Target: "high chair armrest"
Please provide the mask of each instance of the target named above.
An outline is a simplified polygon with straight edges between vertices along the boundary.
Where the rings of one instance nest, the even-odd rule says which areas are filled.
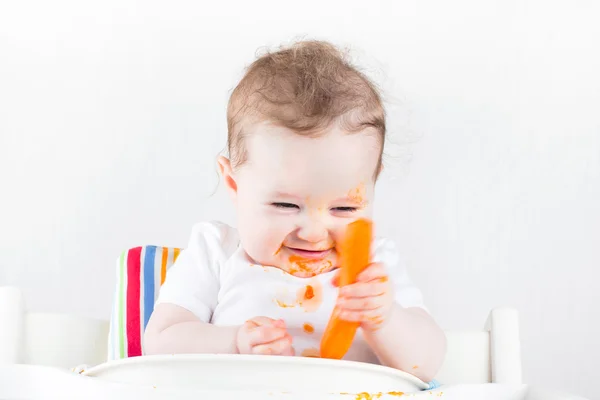
[[[491,312],[486,323],[486,329],[490,335],[490,357],[492,368],[491,372],[492,376],[492,382],[496,383],[517,385],[522,383],[521,359],[519,329],[519,322],[518,313],[515,309],[507,308],[495,308]]]

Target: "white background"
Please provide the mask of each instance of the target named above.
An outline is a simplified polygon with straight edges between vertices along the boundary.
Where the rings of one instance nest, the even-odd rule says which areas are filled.
[[[218,183],[214,161],[226,142],[225,108],[229,93],[259,47],[280,45],[303,35],[350,46],[364,70],[383,86],[389,107],[390,138],[386,168],[378,188],[377,219],[379,233],[394,237],[403,247],[412,272],[437,320],[447,329],[480,329],[491,307],[502,305],[516,307],[521,313],[524,380],[599,398],[600,276],[600,6],[590,1],[301,1],[227,1],[223,2],[110,0],[101,2],[24,0],[0,4],[0,283],[24,287],[30,308],[109,318],[116,256],[122,249],[141,244],[185,246],[193,222],[218,218],[234,224],[234,214],[221,187],[211,196]]]

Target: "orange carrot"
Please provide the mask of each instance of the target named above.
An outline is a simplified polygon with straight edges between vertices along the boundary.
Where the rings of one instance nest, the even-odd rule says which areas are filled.
[[[372,222],[365,219],[359,219],[349,224],[345,235],[342,241],[339,245],[340,262],[339,285],[340,287],[351,284],[356,282],[357,276],[369,265],[370,251],[370,247],[372,239]],[[350,347],[354,338],[356,331],[360,324],[355,322],[350,322],[339,319],[334,311],[329,321],[322,338],[320,353],[322,358],[340,359],[344,356]]]

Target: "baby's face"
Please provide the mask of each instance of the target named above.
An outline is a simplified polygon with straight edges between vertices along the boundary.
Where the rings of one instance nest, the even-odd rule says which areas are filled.
[[[278,267],[297,276],[312,276],[338,267],[336,246],[347,224],[360,217],[371,216],[374,188],[374,177],[378,162],[381,144],[375,131],[366,130],[362,132],[348,133],[336,127],[317,138],[304,137],[284,128],[265,123],[254,125],[247,133],[245,144],[247,151],[247,161],[231,175],[236,186],[231,189],[238,216],[238,229],[244,250],[253,261],[261,265]]]

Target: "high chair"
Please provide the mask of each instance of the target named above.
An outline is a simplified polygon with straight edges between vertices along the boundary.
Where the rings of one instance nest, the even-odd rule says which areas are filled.
[[[21,292],[15,288],[0,288],[0,377],[13,385],[0,385],[0,397],[35,397],[40,392],[36,385],[47,385],[46,391],[72,390],[89,398],[105,398],[110,396],[115,400],[142,396],[147,399],[180,398],[198,398],[198,391],[157,391],[155,386],[131,385],[94,377],[94,366],[115,371],[114,364],[136,360],[142,353],[144,329],[153,310],[160,286],[164,282],[167,271],[183,249],[152,246],[143,246],[124,251],[117,260],[115,293],[112,314],[110,322],[75,316],[45,313],[34,313],[26,310]],[[521,369],[518,318],[516,311],[508,308],[498,308],[491,311],[484,329],[469,331],[447,331],[448,346],[444,365],[436,378],[443,386],[433,393],[451,399],[473,399],[477,398],[523,400],[581,400],[585,399],[551,390],[521,384]],[[208,390],[205,394],[212,398],[239,398],[240,392]],[[244,398],[253,399],[264,398],[265,392],[243,392]],[[340,398],[340,394],[324,393],[310,398]],[[285,399],[305,398],[292,393],[287,393]],[[34,386],[24,386],[18,383],[24,380],[32,381]],[[83,364],[93,368],[86,371],[74,367]],[[263,369],[269,363],[254,365]],[[148,368],[147,364],[141,363],[139,368]],[[226,357],[215,359],[220,363]],[[433,394],[425,390],[424,396]]]
[[[117,281],[114,305],[110,328],[108,360],[113,360],[142,355],[143,333],[152,312],[160,287],[166,277],[166,273],[183,249],[151,246],[133,248],[123,252],[118,259],[116,271]],[[518,384],[522,382],[518,315],[515,309],[499,308],[491,311],[484,329],[476,331],[446,331],[448,346],[445,362],[436,379],[442,383],[497,383]]]
[[[108,341],[109,322],[107,321],[65,314],[32,312],[26,309],[23,293],[18,288],[10,287],[0,287],[0,364],[24,364],[48,366],[68,369],[80,364],[95,365],[106,361],[106,348]]]
[[[0,288],[0,363],[19,363],[71,368],[82,364],[92,366],[108,361],[140,356],[143,348],[143,333],[154,307],[160,286],[165,281],[166,273],[183,249],[153,246],[143,246],[124,251],[117,260],[116,281],[112,314],[110,322],[69,315],[30,312],[25,310],[24,302],[17,288]],[[521,366],[518,316],[516,310],[499,308],[491,311],[484,329],[469,331],[446,331],[448,344],[445,362],[436,379],[443,384],[466,383],[498,383],[521,384]]]

